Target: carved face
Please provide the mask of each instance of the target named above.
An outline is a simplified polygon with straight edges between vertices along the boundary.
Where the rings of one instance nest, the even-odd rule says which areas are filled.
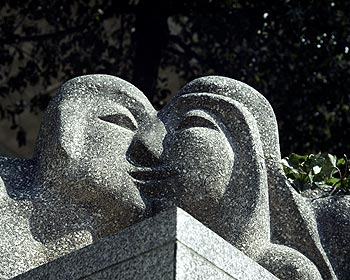
[[[232,170],[234,157],[232,149],[225,132],[225,128],[214,116],[203,110],[197,109],[188,111],[180,116],[172,117],[177,120],[168,127],[168,133],[164,141],[165,147],[163,156],[164,160],[173,168],[176,175],[174,182],[176,186],[176,194],[179,206],[193,214],[207,212],[218,204],[223,196],[229,183]],[[178,114],[178,109],[170,113],[173,114]]]
[[[47,118],[43,124],[39,144],[39,156],[42,186],[47,189],[46,195],[54,196],[49,200],[58,200],[81,211],[86,211],[90,215],[107,219],[117,228],[122,228],[143,217],[147,207],[141,193],[129,173],[133,166],[127,159],[127,153],[134,137],[142,128],[149,125],[156,116],[156,112],[145,97],[136,88],[121,80],[113,77],[98,76],[93,78],[84,77],[71,81],[61,90],[62,96],[57,98],[47,113]]]
[[[81,196],[76,197],[94,204],[105,205],[111,208],[112,211],[122,211],[122,214],[127,216],[136,211],[144,211],[145,204],[131,177],[128,175],[131,165],[126,158],[127,151],[136,133],[137,134],[141,127],[146,125],[156,116],[156,112],[148,112],[144,110],[141,105],[135,102],[130,104],[131,100],[127,100],[127,102],[104,100],[101,98],[94,104],[87,104],[94,110],[89,110],[85,116],[85,120],[88,125],[83,133],[84,137],[84,143],[81,147],[78,158],[73,155],[78,151],[73,148],[71,158],[76,160],[69,161],[73,164],[66,167],[69,172],[78,168],[77,173],[81,177],[83,184],[74,186],[75,195],[80,192],[79,187],[81,187]],[[85,191],[88,186],[89,192]]]

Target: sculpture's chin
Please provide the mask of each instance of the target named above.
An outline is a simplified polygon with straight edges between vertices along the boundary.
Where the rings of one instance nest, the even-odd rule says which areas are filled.
[[[103,211],[117,216],[121,218],[120,216],[124,216],[124,219],[128,219],[128,217],[132,217],[143,216],[143,213],[147,210],[146,203],[136,185],[131,182],[130,183],[128,188],[119,188],[108,189],[101,191],[99,196],[97,208]]]
[[[57,208],[62,209],[65,213],[68,223],[81,223],[75,219],[82,220],[87,219],[101,226],[105,223],[113,223],[113,227],[121,229],[147,216],[148,208],[137,186],[130,180],[123,184],[117,181],[107,181],[103,184],[90,180],[86,180],[72,185],[71,184],[59,185],[55,184],[55,187],[45,192],[44,200],[36,202],[40,208],[39,204],[46,205],[51,205],[55,204]]]

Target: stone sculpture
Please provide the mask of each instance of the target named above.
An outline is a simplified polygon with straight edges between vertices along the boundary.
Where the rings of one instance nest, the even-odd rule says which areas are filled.
[[[186,85],[163,111],[157,112],[142,93],[132,85],[115,77],[104,75],[90,75],[73,79],[64,84],[49,106],[42,124],[33,159],[0,159],[0,254],[0,277],[6,279],[86,245],[173,206],[182,208],[281,279],[345,279],[350,272],[349,261],[349,245],[341,243],[349,238],[350,199],[346,197],[309,199],[295,192],[285,178],[281,170],[277,126],[273,110],[265,98],[246,84],[224,77],[206,77],[198,79]],[[337,225],[337,239],[332,238],[331,229]]]

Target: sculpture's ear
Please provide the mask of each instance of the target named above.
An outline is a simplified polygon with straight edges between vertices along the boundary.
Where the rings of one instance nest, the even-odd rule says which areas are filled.
[[[29,199],[32,195],[32,184],[34,176],[35,162],[31,159],[12,158],[0,157],[0,177],[4,184],[5,190],[0,190],[0,192],[7,192],[7,195],[13,199],[21,200],[24,199]]]

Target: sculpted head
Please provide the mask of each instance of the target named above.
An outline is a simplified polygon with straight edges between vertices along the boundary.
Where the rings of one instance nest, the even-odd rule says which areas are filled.
[[[103,75],[96,75],[77,78],[65,83],[49,107],[42,125],[34,157],[38,163],[38,192],[51,203],[61,202],[70,205],[87,212],[106,217],[113,221],[115,230],[122,228],[144,216],[146,211],[146,203],[129,173],[133,166],[127,158],[128,150],[135,135],[144,127],[151,125],[156,117],[156,112],[142,93],[132,85],[115,77]]]
[[[176,204],[231,242],[236,242],[240,238],[245,238],[244,230],[250,228],[249,224],[255,214],[265,218],[268,214],[261,206],[267,204],[267,190],[266,173],[262,152],[262,148],[255,119],[245,107],[230,97],[215,93],[205,92],[197,92],[182,90],[159,115],[167,130],[167,134],[164,138],[162,160],[170,165],[177,175],[173,182]],[[268,236],[267,222],[259,223],[254,224],[260,229],[262,235]]]

